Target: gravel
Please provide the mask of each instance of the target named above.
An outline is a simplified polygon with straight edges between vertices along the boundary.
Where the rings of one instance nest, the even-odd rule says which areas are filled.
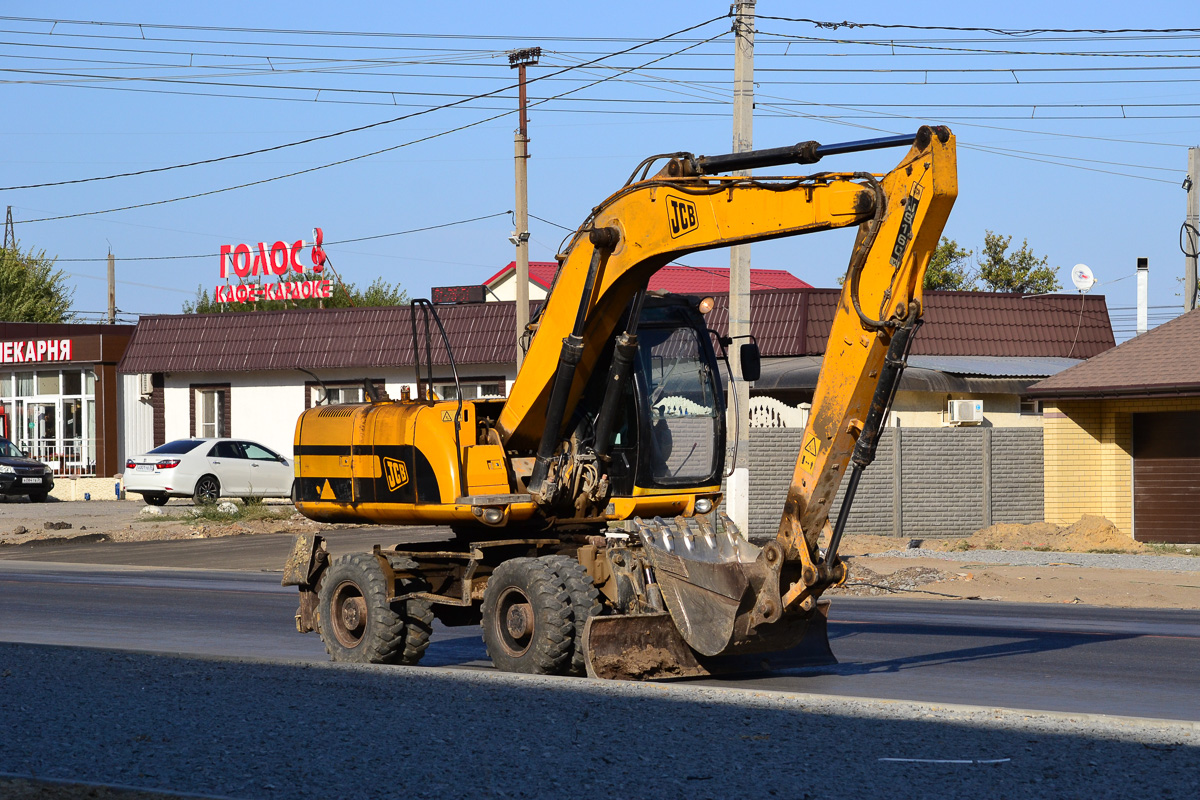
[[[1066,715],[755,691],[683,684],[632,684],[439,669],[214,660],[9,644],[0,647],[0,772],[243,798],[501,797],[546,798],[599,796],[677,798],[895,796],[953,798],[1194,796],[1200,724],[1082,715]]]
[[[1114,569],[1128,569],[1157,571],[1200,572],[1200,557],[1086,553],[998,550],[944,551],[916,548],[917,549],[893,550],[869,554],[871,558],[929,558],[966,563],[980,563],[1015,566],[1075,566]]]

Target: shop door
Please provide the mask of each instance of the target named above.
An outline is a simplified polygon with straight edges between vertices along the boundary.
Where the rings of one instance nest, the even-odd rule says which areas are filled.
[[[57,433],[57,402],[28,401],[25,405],[26,431],[27,437],[23,447],[31,457],[51,465],[54,469],[58,470]]]
[[[1200,411],[1133,414],[1133,427],[1134,538],[1140,541],[1186,543],[1200,542],[1200,521],[1195,512],[1200,503]]]

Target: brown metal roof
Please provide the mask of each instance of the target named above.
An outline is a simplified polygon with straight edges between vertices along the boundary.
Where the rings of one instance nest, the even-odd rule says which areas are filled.
[[[1157,327],[1085,362],[1034,384],[1028,389],[1029,396],[1048,397],[1097,397],[1109,395],[1133,395],[1200,394],[1200,310],[1195,310]]]
[[[377,308],[325,309],[142,317],[118,371],[129,373],[356,368],[413,366],[411,306]],[[489,364],[515,362],[514,309],[512,302],[443,306],[438,309],[458,363]],[[449,363],[435,326],[431,323],[433,364]],[[424,328],[418,313],[422,342]]]
[[[913,355],[929,355],[1088,358],[1114,347],[1115,343],[1104,296],[1054,295],[1027,298],[1014,294],[930,291],[925,293],[925,323],[914,340]],[[804,289],[751,293],[752,329],[765,356],[818,355],[824,352],[840,296],[840,289]],[[725,334],[727,323],[727,295],[714,295],[717,304],[708,319],[713,328]]]
[[[413,365],[410,307],[385,307],[142,317],[119,369],[126,373],[399,367]],[[928,292],[926,322],[915,341],[914,355],[1090,357],[1115,345],[1103,296],[1087,296],[1081,317],[1079,296],[1052,296],[1023,299],[1019,296],[976,292]],[[764,356],[820,355],[824,350],[841,291],[837,289],[785,289],[752,293],[752,326]],[[438,306],[458,363],[503,364],[515,362],[513,302]],[[724,334],[727,323],[727,295],[715,295],[716,304],[708,323]],[[433,363],[448,363],[439,338],[434,336]]]

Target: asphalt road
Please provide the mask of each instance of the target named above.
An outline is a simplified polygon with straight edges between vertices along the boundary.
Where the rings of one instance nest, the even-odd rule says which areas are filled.
[[[838,666],[791,671],[766,677],[727,679],[709,683],[738,688],[1200,721],[1200,612],[897,599],[837,598],[832,606],[830,635]],[[294,632],[295,592],[278,586],[278,575],[246,571],[113,567],[0,559],[0,641],[311,663],[326,659],[319,637]],[[490,669],[476,628],[438,628],[424,664],[469,669]]]

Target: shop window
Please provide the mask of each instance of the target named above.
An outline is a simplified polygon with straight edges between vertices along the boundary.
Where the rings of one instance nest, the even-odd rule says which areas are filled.
[[[38,395],[58,395],[60,386],[59,371],[47,372],[38,372],[36,376],[36,386]]]
[[[78,370],[64,370],[62,374],[63,386],[62,392],[64,395],[75,396],[81,395],[83,386],[82,377],[82,372]]]
[[[17,396],[22,397],[32,396],[35,394],[34,387],[34,373],[30,372],[16,373],[17,391]]]
[[[9,398],[13,396],[12,389],[13,377],[11,373],[0,373],[0,398]]]
[[[84,372],[85,394],[89,396],[94,396],[95,392],[95,373],[91,370],[85,370]]]
[[[486,380],[484,381],[460,381],[464,400],[470,400],[494,398],[503,398],[505,394],[505,383],[500,380]],[[453,382],[443,383],[434,383],[436,394],[443,400],[458,400],[457,387]]]
[[[223,415],[223,393],[219,390],[196,390],[195,404],[196,416],[196,435],[202,438],[220,438],[225,436],[222,423]]]

